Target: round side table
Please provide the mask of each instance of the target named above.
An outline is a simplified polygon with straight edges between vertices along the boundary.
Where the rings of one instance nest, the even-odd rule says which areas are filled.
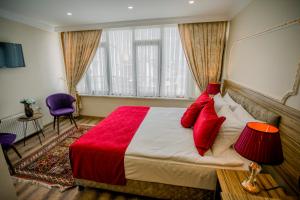
[[[31,121],[36,131],[41,145],[42,145],[42,142],[40,136],[40,132],[45,137],[42,129],[40,125],[38,120],[42,118],[44,116],[40,113],[33,113],[35,114],[31,117],[28,117],[24,115],[24,116],[19,117],[18,120],[19,121],[23,123],[24,142],[24,146],[25,146],[26,134],[27,130],[27,126],[28,122],[30,122]]]

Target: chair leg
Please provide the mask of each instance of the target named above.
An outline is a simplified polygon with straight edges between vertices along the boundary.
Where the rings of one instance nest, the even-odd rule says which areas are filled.
[[[59,130],[60,132],[59,127],[59,117],[56,118],[57,122],[57,130],[59,136]]]
[[[2,148],[5,159],[11,171],[11,174],[15,174],[15,173],[12,163],[10,161],[6,150]]]
[[[78,129],[78,127],[74,118],[72,114],[70,116],[75,125],[76,129]]]
[[[68,117],[70,120],[71,124],[73,124],[73,122],[71,116],[72,115],[68,115]]]
[[[55,130],[56,118],[56,116],[54,116],[53,127],[54,131]]]
[[[11,147],[19,157],[20,158],[22,158],[21,154],[18,152],[14,145],[11,145]]]

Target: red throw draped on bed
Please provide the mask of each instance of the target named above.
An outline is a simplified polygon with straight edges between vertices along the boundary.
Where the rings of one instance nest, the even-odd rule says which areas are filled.
[[[99,182],[118,185],[122,185],[126,184],[124,164],[124,160],[125,152],[130,142],[138,128],[144,119],[150,107],[132,106],[122,106],[113,111],[109,116],[81,137],[70,146],[70,156],[73,174],[74,178],[91,180]]]

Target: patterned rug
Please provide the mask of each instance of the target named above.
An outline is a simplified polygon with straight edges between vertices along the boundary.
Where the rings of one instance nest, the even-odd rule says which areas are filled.
[[[15,172],[14,177],[20,178],[30,182],[44,185],[50,188],[53,187],[59,187],[60,190],[63,191],[71,187],[75,186],[75,183],[72,174],[70,162],[69,157],[69,146],[84,133],[92,127],[90,126],[84,126],[82,125],[77,129],[73,127],[61,134],[56,138],[40,149],[23,159],[18,162],[15,166]]]

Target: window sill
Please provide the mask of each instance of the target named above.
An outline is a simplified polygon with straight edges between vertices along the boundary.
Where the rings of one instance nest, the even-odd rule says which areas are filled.
[[[79,96],[84,97],[88,97],[105,98],[112,98],[129,99],[138,99],[155,100],[165,100],[182,101],[194,101],[197,99],[191,98],[175,98],[159,97],[142,97],[126,96],[121,96],[105,95],[106,96],[98,95],[81,94],[79,94]]]

